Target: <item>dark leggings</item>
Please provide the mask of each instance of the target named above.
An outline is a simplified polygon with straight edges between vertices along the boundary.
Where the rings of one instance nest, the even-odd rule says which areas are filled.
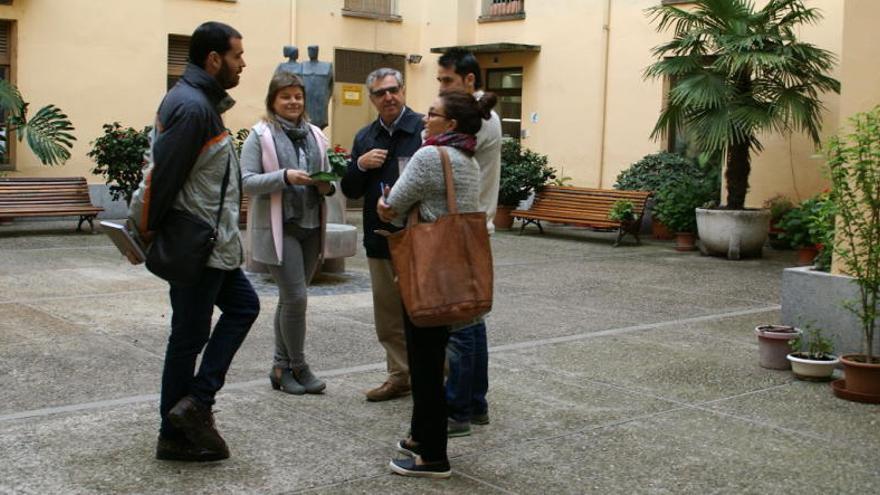
[[[404,311],[404,320],[408,359],[410,369],[413,405],[411,424],[412,439],[419,444],[424,462],[441,462],[447,460],[447,408],[444,384],[444,370],[446,347],[449,333],[447,327],[415,327]]]

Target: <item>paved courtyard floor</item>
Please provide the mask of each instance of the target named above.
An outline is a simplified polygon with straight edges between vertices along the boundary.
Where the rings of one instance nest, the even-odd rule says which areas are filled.
[[[310,289],[307,354],[312,367],[329,383],[325,395],[292,396],[272,391],[266,377],[270,364],[276,289],[259,276],[253,278],[262,300],[262,314],[233,364],[226,387],[218,397],[217,421],[233,452],[229,461],[195,465],[153,459],[157,428],[158,386],[170,318],[166,284],[124,261],[105,236],[73,233],[74,221],[22,222],[0,226],[0,493],[460,493],[475,494],[640,493],[873,493],[880,484],[880,406],[851,403],[834,398],[828,384],[796,381],[790,373],[759,368],[753,327],[778,321],[781,271],[795,261],[792,253],[767,250],[763,259],[734,262],[671,250],[671,243],[650,241],[641,246],[612,247],[613,234],[551,226],[546,235],[500,232],[492,238],[496,268],[496,306],[489,320],[491,425],[473,427],[473,435],[448,442],[454,477],[444,481],[409,479],[388,473],[393,443],[408,430],[410,399],[367,404],[362,392],[384,380],[384,355],[373,333],[369,279],[363,254],[348,260],[346,274],[327,277]]]

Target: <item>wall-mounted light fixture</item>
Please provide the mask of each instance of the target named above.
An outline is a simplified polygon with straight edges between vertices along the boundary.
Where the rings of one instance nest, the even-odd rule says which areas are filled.
[[[422,58],[422,55],[416,54],[411,54],[407,56],[406,60],[407,62],[413,64],[419,64]]]

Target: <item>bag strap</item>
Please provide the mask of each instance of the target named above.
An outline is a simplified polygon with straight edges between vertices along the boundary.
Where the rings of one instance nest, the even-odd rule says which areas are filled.
[[[455,189],[451,164],[448,154],[444,147],[438,146],[437,148],[440,154],[441,160],[443,165],[446,190],[446,194],[447,208],[450,214],[458,214],[456,199],[455,198]]]
[[[215,236],[218,231],[225,200],[226,190],[229,182],[231,165],[230,164],[231,158],[227,153],[227,161],[226,170],[222,181],[220,202],[217,212],[214,233],[215,231]]]
[[[441,146],[436,146],[441,158],[444,171],[444,179],[446,187],[446,192],[447,208],[450,214],[457,214],[458,212],[455,197],[455,188],[453,178],[452,169],[447,151]],[[407,227],[420,224],[419,211],[419,203],[416,203],[409,212],[407,223]]]

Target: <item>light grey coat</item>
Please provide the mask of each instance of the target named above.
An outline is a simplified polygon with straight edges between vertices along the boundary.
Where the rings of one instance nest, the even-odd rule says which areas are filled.
[[[287,185],[284,180],[284,165],[275,170],[266,170],[264,166],[263,148],[260,141],[262,134],[270,131],[266,126],[258,124],[253,129],[243,145],[241,154],[242,186],[244,193],[250,196],[248,223],[247,230],[250,242],[250,255],[253,260],[264,264],[281,265],[281,260],[276,247],[280,245],[283,228],[279,200],[277,213],[273,210],[271,198],[276,192],[279,197]],[[310,124],[310,128],[315,136],[321,152],[322,162],[321,171],[330,171],[330,166],[326,151],[328,140],[320,129]],[[322,214],[322,231],[326,224],[326,215]]]

